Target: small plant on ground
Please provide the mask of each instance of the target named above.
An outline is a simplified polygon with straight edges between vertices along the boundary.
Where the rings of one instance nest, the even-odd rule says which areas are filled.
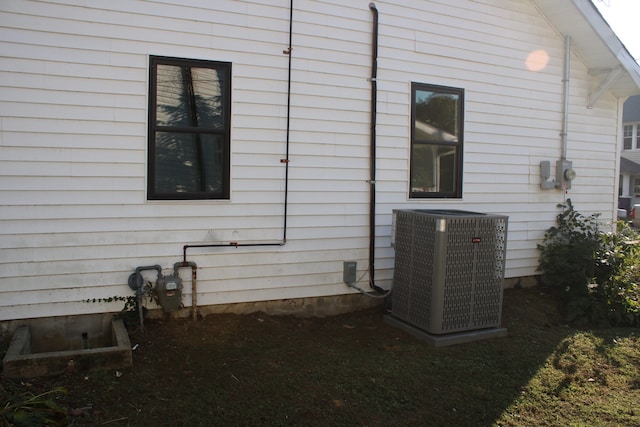
[[[69,424],[69,419],[66,408],[61,407],[56,401],[56,398],[66,393],[64,388],[59,387],[52,390],[42,393],[36,395],[30,392],[23,392],[12,396],[7,392],[7,400],[0,409],[0,426],[65,426]]]

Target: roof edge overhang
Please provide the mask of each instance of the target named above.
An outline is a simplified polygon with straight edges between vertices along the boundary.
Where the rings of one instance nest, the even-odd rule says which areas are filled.
[[[600,80],[600,85],[591,92],[587,101],[587,106],[592,106],[603,93],[608,91],[618,98],[624,98],[635,95],[640,95],[640,66],[617,36],[601,14],[591,0],[531,0],[554,28],[559,33],[563,36],[570,36],[572,41],[572,49],[588,69],[590,74]]]

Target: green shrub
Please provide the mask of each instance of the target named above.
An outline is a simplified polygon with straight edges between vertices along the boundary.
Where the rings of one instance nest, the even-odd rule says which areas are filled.
[[[595,279],[598,285],[594,290],[595,298],[606,310],[606,319],[610,324],[625,326],[640,326],[640,237],[636,230],[623,223],[619,223],[617,233],[602,234],[602,245],[596,254],[597,264]]]
[[[594,255],[600,244],[597,220],[600,214],[596,214],[586,217],[575,210],[569,198],[566,203],[557,205],[562,211],[557,217],[557,226],[549,228],[545,233],[543,243],[538,245],[540,252],[540,261],[539,270],[543,271],[542,279],[544,284],[556,290],[563,302],[573,298],[586,296],[589,292],[589,284],[593,276],[594,266]]]
[[[554,290],[559,299],[560,305],[567,321],[580,326],[640,325],[640,245],[637,232],[621,222],[615,233],[603,233],[598,230],[599,213],[585,216],[576,211],[570,200],[557,206],[563,210],[557,217],[557,225],[548,229],[545,233],[543,243],[538,245],[540,256],[539,270],[543,272],[542,279],[543,283]]]

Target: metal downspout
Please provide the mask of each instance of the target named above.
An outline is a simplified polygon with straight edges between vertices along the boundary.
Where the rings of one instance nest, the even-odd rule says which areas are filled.
[[[375,3],[371,2],[369,7],[373,14],[372,48],[371,71],[371,75],[370,80],[371,84],[370,127],[370,179],[369,234],[369,283],[371,288],[383,294],[384,290],[376,286],[375,281],[375,247],[376,241],[375,237],[376,229],[376,158],[377,160],[376,147],[377,101],[377,69],[378,47],[378,21],[379,15]]]

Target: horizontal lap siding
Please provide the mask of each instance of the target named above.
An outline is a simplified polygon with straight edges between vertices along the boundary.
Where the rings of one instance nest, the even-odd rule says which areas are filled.
[[[288,3],[251,4],[229,1],[199,3],[199,7],[137,2],[88,3],[86,8],[71,4],[32,2],[3,5],[2,78],[2,164],[0,178],[2,228],[0,290],[3,319],[115,309],[114,305],[84,304],[82,300],[130,293],[124,282],[136,266],[157,263],[168,269],[182,258],[182,245],[212,242],[278,242],[283,236],[284,171],[288,56],[282,53],[288,45]],[[200,301],[207,304],[345,293],[340,274],[343,259],[358,259],[364,269],[367,243],[367,150],[368,84],[365,77],[369,61],[369,10],[360,11],[360,30],[351,25],[352,8],[337,7],[333,16],[319,21],[312,11],[299,11],[304,30],[295,35],[305,45],[294,64],[292,138],[300,131],[300,144],[291,146],[288,241],[284,247],[189,249],[189,258],[199,264]],[[146,202],[146,134],[148,55],[180,56],[233,62],[231,200],[203,202]],[[333,36],[333,48],[326,49],[327,33]],[[185,301],[188,305],[190,291],[187,280]]]
[[[390,210],[398,208],[453,208],[505,214],[510,216],[506,276],[511,277],[535,274],[538,255],[536,246],[558,212],[555,206],[565,199],[560,190],[544,191],[539,188],[539,162],[548,159],[555,168],[555,161],[561,156],[562,84],[564,65],[563,38],[551,29],[544,18],[527,2],[500,2],[487,0],[482,2],[462,2],[432,1],[421,12],[411,8],[377,4],[381,13],[380,64],[378,87],[382,89],[383,114],[379,115],[379,142],[392,159],[379,161],[379,235],[390,233]],[[408,101],[409,81],[465,88],[465,129],[463,201],[442,200],[412,201],[407,199],[409,136]],[[603,221],[611,221],[614,206],[617,133],[616,100],[604,96],[592,110],[585,108],[589,91],[595,84],[578,58],[572,54],[567,158],[572,160],[578,175],[568,195],[582,213],[602,212]],[[525,68],[527,54],[543,48],[550,56],[548,66],[538,73]]]
[[[0,79],[0,320],[120,309],[118,304],[85,304],[82,300],[130,294],[125,280],[137,266],[159,264],[168,270],[181,259],[183,244],[280,241],[283,231],[287,86],[289,2],[277,0],[249,2],[228,1],[146,2],[115,0],[108,2],[5,2],[1,4]],[[561,192],[539,190],[539,161],[558,159],[562,96],[563,42],[528,1],[431,1],[377,2],[380,16],[378,89],[376,247],[376,280],[385,287],[391,283],[394,251],[390,246],[391,210],[399,208],[455,207],[510,215],[507,277],[534,274],[537,261],[536,244],[554,219]],[[368,242],[371,16],[366,3],[294,1],[287,245],[274,247],[189,249],[188,258],[198,263],[199,304],[213,304],[348,293],[342,281],[342,261],[358,260],[358,278],[367,270]],[[232,62],[231,197],[230,201],[146,202],[146,133],[148,55],[163,55]],[[411,81],[460,87],[466,90],[464,200],[407,200]],[[581,211],[604,211],[615,185],[615,100],[604,97],[591,111],[584,108],[591,82],[579,60],[573,56],[568,156],[579,173],[570,194]],[[546,48],[551,58],[547,69],[536,73],[523,68],[528,52]],[[185,281],[185,304],[190,305],[190,281]]]

